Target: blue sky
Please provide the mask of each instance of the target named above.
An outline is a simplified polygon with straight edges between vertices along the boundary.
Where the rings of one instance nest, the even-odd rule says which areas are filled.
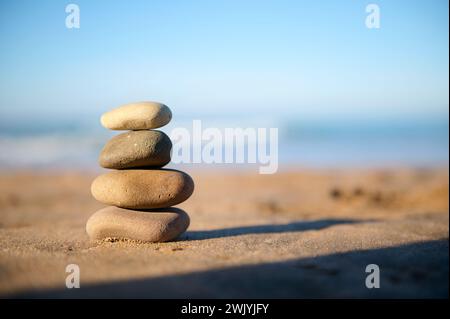
[[[249,116],[256,114],[269,117],[275,114],[300,118],[381,117],[414,118],[448,116],[448,45],[448,1],[372,1],[381,7],[381,29],[366,29],[365,24],[367,1],[346,0],[302,1],[227,0],[217,1],[92,1],[72,1],[80,6],[80,29],[66,29],[65,24],[65,7],[70,1],[0,1],[0,116],[4,119],[23,117],[47,117],[95,115],[126,102],[145,100],[156,100],[166,103],[178,114],[186,116]]]

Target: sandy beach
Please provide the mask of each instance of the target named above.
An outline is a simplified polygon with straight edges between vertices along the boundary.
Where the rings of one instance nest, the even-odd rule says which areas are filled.
[[[122,297],[157,298],[303,298],[329,297],[448,298],[448,238],[449,234],[448,191],[448,169],[309,170],[295,169],[273,175],[259,175],[242,171],[189,171],[195,182],[194,196],[179,206],[191,215],[191,224],[187,232],[175,242],[152,244],[121,241],[90,242],[85,230],[86,221],[92,213],[105,206],[92,199],[89,187],[96,174],[76,171],[52,172],[13,171],[0,173],[0,297]],[[79,264],[81,277],[81,289],[67,289],[65,284],[67,264]],[[380,289],[367,289],[365,285],[367,264],[380,265]]]

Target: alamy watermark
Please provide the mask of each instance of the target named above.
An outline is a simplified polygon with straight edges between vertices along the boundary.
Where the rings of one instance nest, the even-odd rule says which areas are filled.
[[[65,8],[65,12],[69,15],[66,16],[65,23],[66,28],[71,29],[76,28],[74,29],[79,29],[80,27],[80,9],[78,5],[76,4],[70,3],[72,4],[68,4]]]
[[[218,128],[211,128],[202,129],[202,124],[200,120],[194,120],[191,133],[187,128],[176,128],[169,134],[173,142],[172,157],[172,162],[176,164],[197,164],[201,163],[206,164],[259,164],[259,174],[273,174],[277,172],[278,168],[278,128],[226,128],[222,130]],[[77,4],[71,3],[65,7],[66,16],[65,24],[68,29],[80,29],[80,9]],[[365,21],[366,27],[370,29],[380,29],[380,8],[378,4],[371,3],[366,6],[365,10],[367,14]]]
[[[76,264],[70,264],[66,266],[66,273],[70,273],[67,275],[65,283],[66,283],[66,287],[69,289],[76,288],[80,288],[80,269],[78,265]]]
[[[203,128],[201,120],[193,120],[191,131],[186,128],[174,128],[169,135],[173,142],[172,155],[172,162],[178,164],[182,163],[187,164],[259,164],[259,174],[273,174],[277,172],[278,168],[278,128],[227,128],[221,129],[213,127]]]
[[[365,272],[370,274],[366,276],[365,284],[368,289],[379,288],[380,288],[380,269],[378,265],[374,264],[370,264],[366,266],[365,271]]]
[[[66,28],[71,29],[75,28],[76,29],[80,29],[80,7],[76,4],[72,3],[65,6],[65,11],[67,14],[65,21]],[[368,29],[380,29],[380,8],[378,4],[371,3],[366,6],[365,10],[368,15],[367,15],[365,20],[365,24]]]
[[[379,5],[375,4],[371,3],[373,4],[368,4],[366,7],[366,13],[369,13],[366,17],[365,24],[368,29],[379,29],[380,27],[380,9]]]

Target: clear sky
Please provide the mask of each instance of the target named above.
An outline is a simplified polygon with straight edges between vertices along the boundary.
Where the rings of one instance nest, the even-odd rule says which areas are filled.
[[[65,7],[70,1],[0,1],[0,116],[4,119],[20,116],[39,117],[76,116],[84,114],[97,114],[126,102],[145,100],[155,100],[167,103],[178,115],[244,115],[255,114],[305,117],[372,116],[401,117],[448,116],[449,55],[448,30],[448,0],[371,1],[381,9],[381,29],[368,29],[365,25],[367,1],[346,0],[300,1],[229,0],[201,1],[72,1],[80,6],[80,29],[67,29]]]

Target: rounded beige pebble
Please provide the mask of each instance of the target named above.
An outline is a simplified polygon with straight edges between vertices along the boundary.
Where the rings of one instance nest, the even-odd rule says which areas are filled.
[[[105,113],[101,117],[101,124],[106,128],[113,130],[139,130],[159,128],[169,123],[172,116],[170,109],[166,105],[156,102],[139,102],[124,105]]]
[[[190,221],[189,216],[181,209],[171,207],[155,211],[140,211],[130,210],[111,206],[102,209],[93,214],[86,223],[86,230],[89,236],[93,240],[100,240],[108,238],[136,240],[146,242],[163,242],[175,239],[184,232],[188,228]]]
[[[190,197],[194,189],[194,183],[191,177],[185,173],[177,170],[159,169],[132,169],[128,170],[122,170],[112,171],[97,177],[93,182],[91,186],[91,192],[95,199],[105,204],[126,208],[135,209],[150,209],[167,207],[176,205],[183,202]]]
[[[170,160],[170,155],[172,144],[168,136],[162,132],[154,130],[144,130],[140,131],[131,131],[116,135],[104,146],[99,157],[99,162],[102,167],[113,169],[119,169],[139,167],[161,167],[167,164]]]

